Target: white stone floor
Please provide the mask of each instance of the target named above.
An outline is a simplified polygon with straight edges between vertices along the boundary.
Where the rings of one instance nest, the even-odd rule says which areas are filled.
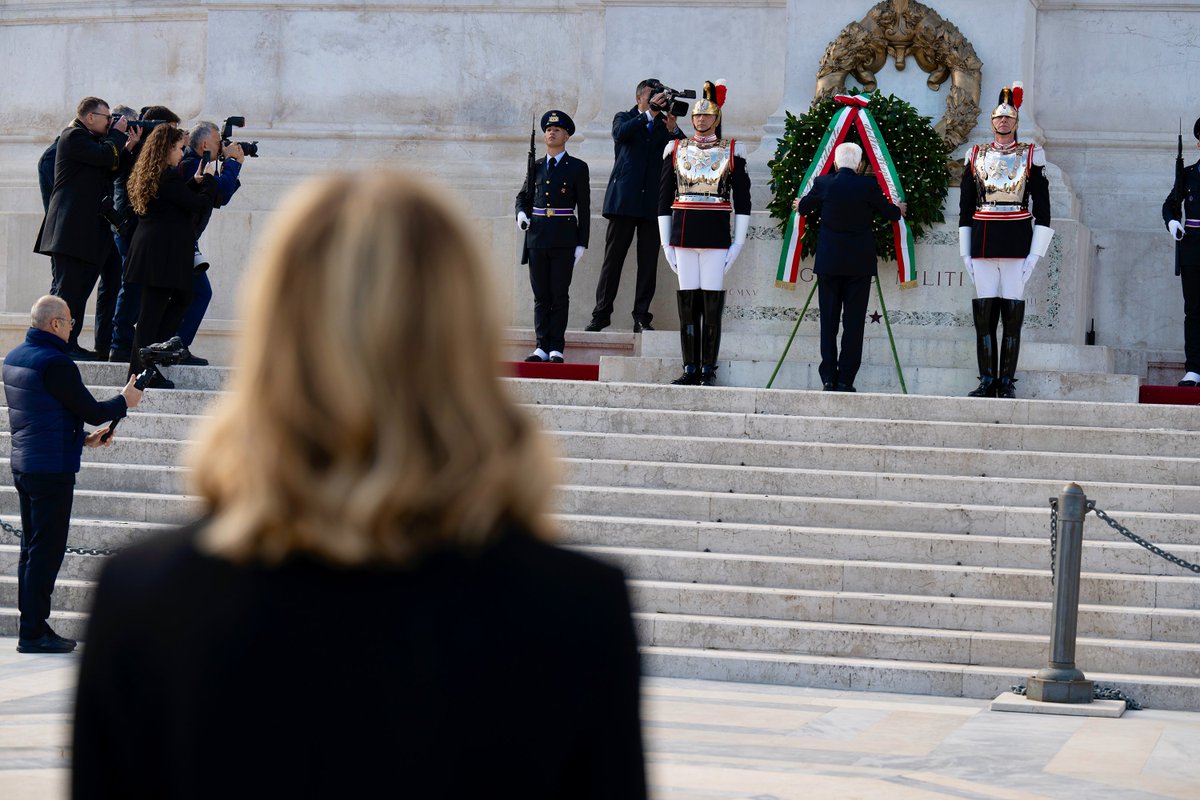
[[[645,730],[652,797],[658,800],[793,800],[819,798],[1014,800],[1069,798],[1073,800],[1200,798],[1200,713],[1145,710],[1128,713],[1118,720],[989,712],[987,701],[659,678],[645,680]],[[70,710],[78,656],[30,656],[15,653],[15,639],[0,637],[0,798],[7,800],[57,800],[66,796]]]

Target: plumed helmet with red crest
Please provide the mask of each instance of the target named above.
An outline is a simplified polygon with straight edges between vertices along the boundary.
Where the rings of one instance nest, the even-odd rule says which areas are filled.
[[[991,114],[992,119],[999,117],[1008,117],[1019,121],[1019,109],[1023,100],[1023,86],[1021,82],[1013,82],[1011,88],[1006,86],[1000,91],[998,104]]]
[[[693,105],[691,112],[692,117],[698,114],[714,114],[720,122],[721,110],[725,100],[726,90],[726,83],[723,78],[715,82],[705,81],[702,91],[702,95]]]

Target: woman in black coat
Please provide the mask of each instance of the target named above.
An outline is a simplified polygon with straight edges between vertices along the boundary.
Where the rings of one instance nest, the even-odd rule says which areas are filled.
[[[126,263],[124,277],[125,282],[143,284],[142,298],[131,355],[130,374],[141,372],[140,348],[165,340],[176,333],[192,298],[192,274],[197,218],[212,209],[216,198],[215,163],[203,164],[191,181],[178,175],[176,168],[182,158],[185,138],[183,131],[161,124],[148,137],[126,186],[130,201],[139,218]],[[160,378],[148,385],[153,388],[173,388],[171,382]]]
[[[620,570],[552,544],[555,464],[533,422],[498,379],[500,325],[484,259],[460,210],[444,188],[379,169],[313,180],[282,205],[246,278],[244,315],[229,392],[195,438],[191,477],[206,516],[182,531],[162,534],[113,556],[99,579],[79,678],[73,752],[74,800],[207,800],[337,798],[645,800],[646,786],[638,708],[639,660],[626,589]]]

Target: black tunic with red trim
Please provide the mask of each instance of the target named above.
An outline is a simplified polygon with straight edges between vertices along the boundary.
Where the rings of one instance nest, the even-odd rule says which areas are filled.
[[[728,249],[732,242],[730,227],[731,212],[726,208],[721,210],[695,209],[673,209],[672,205],[676,201],[677,182],[674,156],[676,148],[672,147],[670,152],[664,156],[662,170],[660,175],[658,212],[659,216],[672,216],[670,246],[692,249]],[[735,154],[731,160],[731,187],[733,214],[748,216],[751,212],[751,185],[744,157]],[[737,142],[730,141],[730,147],[733,151]]]
[[[968,157],[963,173],[960,189],[960,207],[959,226],[972,228],[971,258],[1008,259],[1024,259],[1030,252],[1034,225],[1049,227],[1051,219],[1048,181],[1043,167],[1032,163],[1035,145],[1029,145],[1031,162],[1022,205],[1032,212],[1032,225],[1029,218],[1012,220],[1000,219],[977,219],[976,215],[980,207],[978,184],[974,170],[974,158]]]

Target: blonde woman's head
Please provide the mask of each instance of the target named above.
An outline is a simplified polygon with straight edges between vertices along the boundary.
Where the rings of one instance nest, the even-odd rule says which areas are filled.
[[[213,514],[204,539],[209,548],[234,559],[276,560],[299,550],[339,563],[406,562],[438,547],[476,548],[510,522],[542,534],[554,468],[535,429],[498,380],[500,330],[485,266],[455,208],[439,200],[446,192],[410,176],[375,170],[314,179],[293,194],[276,216],[249,271],[242,312],[245,322],[229,393],[200,437],[194,455],[194,482]]]

